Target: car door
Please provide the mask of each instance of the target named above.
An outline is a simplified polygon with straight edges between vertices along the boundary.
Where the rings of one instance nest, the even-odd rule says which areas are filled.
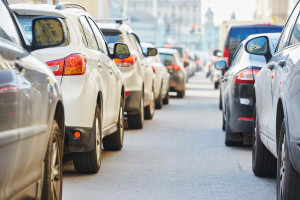
[[[271,69],[272,69],[272,80],[271,84],[272,104],[272,111],[269,119],[268,126],[268,133],[269,139],[268,144],[270,151],[276,154],[277,150],[276,143],[276,135],[277,115],[278,102],[282,95],[282,91],[291,91],[289,85],[291,78],[286,78],[297,70],[299,63],[297,63],[299,55],[299,48],[297,48],[298,44],[300,41],[300,25],[299,10],[296,9],[290,19],[290,26],[287,26],[285,30],[286,37],[282,37],[283,41],[280,41],[279,46],[283,43],[282,48],[277,50],[278,53],[275,54],[271,60],[273,65]],[[287,102],[285,95],[283,101]],[[294,104],[295,107],[298,104]],[[288,90],[284,90],[284,88]],[[290,99],[293,100],[294,98]],[[296,107],[293,108],[296,109]]]
[[[117,76],[118,76],[119,71],[116,66],[114,62],[109,56],[109,51],[104,38],[101,32],[95,22],[90,18],[88,18],[88,20],[95,35],[101,54],[101,60],[103,65],[105,65],[109,73],[109,100],[108,104],[109,110],[108,116],[109,114],[109,124],[111,124],[115,122],[117,122],[119,114],[120,97],[120,93],[118,87],[119,87],[118,80]]]
[[[277,109],[278,101],[280,94],[282,83],[282,79],[286,73],[289,73],[288,68],[286,68],[286,63],[288,59],[290,51],[290,37],[293,30],[299,14],[299,6],[297,6],[291,15],[283,31],[278,43],[277,48],[275,53],[268,64],[267,64],[271,74],[271,80],[269,84],[271,89],[269,93],[271,98],[266,100],[270,101],[268,106],[271,106],[271,112],[268,113],[264,110],[265,121],[267,122],[268,140],[268,147],[275,156],[277,154],[276,141],[276,123]]]
[[[88,58],[87,60],[87,64],[91,66],[92,74],[92,76],[95,76],[95,81],[98,81],[102,88],[102,105],[103,103],[102,109],[103,115],[102,124],[102,128],[104,128],[110,125],[111,120],[109,115],[110,115],[109,105],[110,97],[110,83],[109,66],[105,62],[105,58],[99,49],[96,39],[88,21],[86,17],[84,16],[80,16],[79,19],[80,22],[84,31],[85,36],[87,41],[87,54]]]

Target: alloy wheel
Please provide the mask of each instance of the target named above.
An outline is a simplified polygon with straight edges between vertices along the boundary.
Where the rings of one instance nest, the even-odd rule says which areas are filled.
[[[52,199],[60,199],[61,193],[62,176],[61,171],[62,171],[61,168],[62,164],[59,146],[59,142],[57,136],[56,136],[54,137],[53,138],[52,147],[52,151],[51,170],[51,195]]]
[[[280,194],[280,199],[284,198],[283,197],[284,191],[284,186],[286,175],[286,168],[285,170],[286,162],[285,164],[286,160],[285,144],[286,140],[285,142],[286,138],[284,133],[283,140],[283,141],[281,145],[281,149],[280,164],[280,169],[279,173],[280,177],[280,187],[279,185],[280,191],[279,190]]]
[[[151,95],[150,109],[151,115],[153,115],[155,108],[155,95],[153,89]]]
[[[98,115],[95,120],[96,120],[96,128],[95,126],[96,130],[96,150],[97,164],[100,165],[101,155],[101,140],[100,131],[99,122]]]

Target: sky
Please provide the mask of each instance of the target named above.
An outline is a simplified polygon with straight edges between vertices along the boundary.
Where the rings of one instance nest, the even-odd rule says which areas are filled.
[[[215,23],[216,25],[220,25],[223,20],[227,20],[230,19],[232,12],[235,12],[237,21],[238,20],[252,20],[255,12],[256,6],[256,0],[202,0],[202,10],[203,18],[201,19],[205,19],[204,16],[208,8],[208,6],[210,6],[215,15]]]

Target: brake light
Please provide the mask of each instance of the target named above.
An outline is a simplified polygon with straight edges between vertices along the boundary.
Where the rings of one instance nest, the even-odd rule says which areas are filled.
[[[130,93],[130,91],[125,91],[125,97],[128,97]]]
[[[224,58],[229,58],[229,50],[226,48],[224,48],[223,55]]]
[[[177,71],[181,68],[177,65],[167,65],[169,66],[165,66],[169,69],[174,69],[172,70]]]
[[[153,73],[156,73],[156,71],[154,67],[152,66]]]
[[[5,86],[7,87],[0,88],[0,94],[10,93],[17,92],[20,90],[16,87],[12,86]]]
[[[58,76],[65,75],[63,76],[76,75],[82,75],[85,73],[86,69],[86,59],[83,55],[79,54],[72,54],[68,56],[68,57],[52,61],[46,62],[46,63],[50,68],[53,71],[54,75]]]
[[[255,78],[259,71],[258,69],[246,69],[242,71],[236,75],[235,79],[235,83],[240,84],[249,84],[253,85],[255,82]]]
[[[118,67],[129,67],[133,66],[136,62],[137,60],[137,56],[133,55],[130,55],[128,58],[122,59],[115,58],[114,61]]]
[[[252,117],[238,117],[238,120],[242,120],[253,121],[254,118]]]

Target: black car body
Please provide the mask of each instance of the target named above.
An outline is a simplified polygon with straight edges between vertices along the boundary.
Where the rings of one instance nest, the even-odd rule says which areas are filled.
[[[240,45],[234,57],[231,68],[226,72],[222,80],[221,90],[223,95],[222,94],[223,110],[223,129],[226,135],[225,140],[226,145],[232,145],[236,143],[248,143],[246,135],[250,135],[252,133],[253,123],[253,86],[255,82],[255,77],[258,73],[261,68],[265,65],[265,60],[264,56],[252,55],[246,52],[244,47],[247,41],[252,38],[259,35],[253,35],[255,36],[250,36],[244,41]],[[270,34],[262,34],[268,37],[271,43],[272,53],[274,51],[280,35],[279,33],[274,33]],[[252,139],[249,136],[248,139]]]

